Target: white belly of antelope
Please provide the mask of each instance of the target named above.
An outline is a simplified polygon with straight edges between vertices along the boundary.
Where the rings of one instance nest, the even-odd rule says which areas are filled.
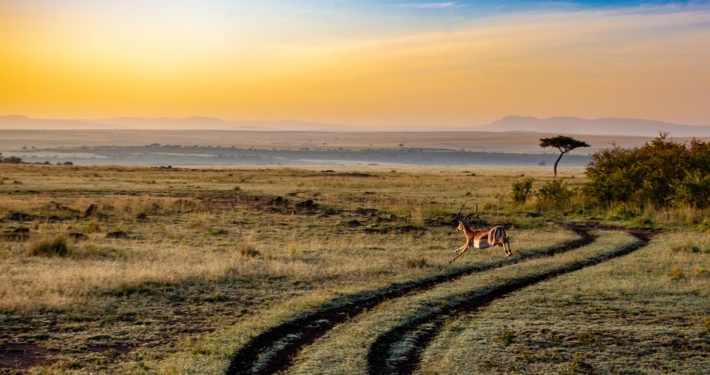
[[[490,247],[487,237],[484,237],[480,238],[474,238],[473,241],[473,247],[477,249],[485,249]]]

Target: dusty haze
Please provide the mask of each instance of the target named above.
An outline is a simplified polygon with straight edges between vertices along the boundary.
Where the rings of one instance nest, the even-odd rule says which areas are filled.
[[[27,162],[38,163],[49,162],[53,164],[69,162],[80,165],[92,164],[228,166],[311,165],[371,165],[375,164],[444,166],[449,165],[552,165],[558,154],[557,149],[543,149],[539,147],[539,139],[553,134],[514,132],[276,132],[251,131],[123,130],[0,130],[0,149],[4,156],[17,156]],[[574,136],[589,143],[591,147],[574,150],[562,159],[562,165],[585,166],[591,153],[616,145],[624,148],[639,147],[653,137],[598,136]],[[675,138],[681,143],[691,138]]]

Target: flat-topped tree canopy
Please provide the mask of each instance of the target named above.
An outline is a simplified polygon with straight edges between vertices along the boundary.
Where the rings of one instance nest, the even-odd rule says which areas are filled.
[[[548,138],[544,138],[540,139],[540,147],[546,148],[547,147],[553,147],[557,148],[560,152],[560,154],[555,162],[554,167],[554,175],[556,178],[557,172],[557,166],[562,156],[567,153],[577,148],[582,147],[591,147],[588,143],[563,135],[559,135],[554,137]]]

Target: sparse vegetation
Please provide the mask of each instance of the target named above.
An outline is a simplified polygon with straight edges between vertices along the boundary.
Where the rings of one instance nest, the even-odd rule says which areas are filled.
[[[316,373],[343,368],[365,370],[368,345],[381,333],[407,319],[459,305],[474,290],[484,293],[485,289],[629,244],[634,239],[622,233],[600,233],[596,243],[564,254],[542,256],[546,251],[579,238],[574,233],[547,222],[569,211],[568,221],[590,219],[575,212],[581,203],[576,191],[588,181],[579,167],[564,170],[582,177],[553,179],[542,171],[524,171],[534,190],[574,192],[562,207],[551,203],[541,214],[527,211],[562,194],[529,195],[523,203],[515,201],[510,187],[521,180],[519,168],[476,168],[474,177],[457,168],[416,169],[376,167],[347,169],[245,168],[206,169],[1,164],[0,173],[5,183],[0,186],[0,232],[4,233],[0,259],[0,355],[7,355],[10,345],[26,344],[37,357],[28,373],[223,373],[233,352],[254,336],[290,319],[453,272],[484,269],[374,306],[338,325],[316,345],[306,347],[289,373]],[[441,332],[428,325],[400,347],[402,358],[427,330],[437,332],[423,368],[445,373],[433,358],[441,358],[445,370],[458,354],[444,351],[457,333],[474,347],[480,344],[516,354],[478,359],[492,371],[510,372],[515,368],[535,370],[587,365],[605,369],[592,355],[576,362],[575,357],[593,349],[572,345],[580,342],[621,345],[630,354],[639,345],[663,346],[660,340],[649,340],[638,318],[656,314],[656,329],[666,333],[676,328],[684,333],[682,357],[671,369],[691,369],[701,363],[689,356],[701,350],[705,335],[710,277],[710,240],[704,230],[705,208],[674,207],[666,210],[637,212],[635,225],[675,227],[680,232],[664,234],[632,260],[621,259],[557,278],[495,302],[470,316],[452,315]],[[452,217],[466,192],[481,205],[480,225],[505,224],[515,256],[507,258],[498,250],[470,251],[452,267],[447,264],[453,250],[461,245],[461,235],[452,228]],[[633,325],[632,340],[592,325],[578,332],[568,322],[585,322],[584,306],[595,308],[602,320],[607,313]],[[525,311],[552,319],[546,332],[521,317],[492,314],[509,306],[533,306]],[[530,340],[550,345],[545,366]],[[583,212],[610,223],[602,208]],[[616,311],[603,309],[611,301]]]
[[[410,258],[406,259],[405,263],[408,268],[421,268],[426,266],[428,262],[426,258],[420,257],[422,258]]]
[[[240,253],[242,256],[249,257],[256,257],[262,254],[251,244],[242,244],[239,248]]]
[[[32,256],[65,257],[70,255],[71,251],[66,238],[62,235],[57,235],[51,238],[44,238],[30,244],[27,251],[28,255]]]
[[[555,180],[548,181],[541,187],[537,191],[538,200],[540,207],[550,210],[564,210],[569,208],[574,192],[568,188],[567,183],[561,179],[553,179]]]
[[[512,182],[512,196],[513,202],[519,204],[523,204],[530,198],[533,193],[533,184],[536,180],[532,177],[528,177],[522,180]]]
[[[516,335],[514,331],[515,330],[513,330],[507,326],[506,326],[501,329],[501,330],[500,334],[495,338],[495,341],[503,345],[507,346],[511,344],[515,341]]]
[[[8,157],[4,157],[0,158],[0,162],[4,163],[13,164],[18,164],[22,163],[22,159],[18,157],[14,156],[10,156]]]
[[[372,148],[353,148],[331,147],[323,148],[278,146],[280,147],[257,147],[244,145],[240,147],[220,148],[208,146],[180,146],[164,145],[159,147],[147,146],[113,146],[69,147],[63,148],[51,147],[33,150],[34,153],[43,153],[53,155],[49,158],[35,156],[26,150],[22,153],[24,160],[31,163],[65,164],[65,160],[71,156],[73,164],[93,164],[178,165],[231,166],[235,165],[268,167],[285,163],[292,165],[311,165],[317,160],[324,164],[357,162],[365,164],[390,163],[401,163],[411,165],[468,165],[475,164],[488,165],[492,164],[536,166],[540,158],[553,162],[555,154],[540,155],[535,149],[534,158],[529,149],[519,153],[511,153],[504,149],[488,152],[473,150],[447,149],[451,143],[461,142],[460,138],[448,141],[442,148],[417,148],[401,147],[388,143]],[[569,163],[576,166],[583,166],[588,162],[589,156],[571,155],[565,159]],[[431,136],[428,132],[414,136],[421,138]],[[85,157],[75,157],[76,153]]]
[[[707,244],[710,239],[706,234],[673,233],[656,236],[649,245],[630,255],[545,282],[513,294],[483,310],[465,315],[450,324],[451,328],[442,333],[424,355],[423,373],[453,374],[486,372],[493,373],[554,373],[585,368],[590,373],[656,373],[660,365],[666,373],[701,373],[710,363],[707,359],[708,339],[705,333],[709,280],[687,274],[682,282],[669,278],[667,274],[677,268],[686,268],[696,262],[706,262],[708,258],[700,253],[685,253],[681,256],[667,249],[681,246],[689,239]],[[490,345],[507,327],[515,331],[517,339],[507,347]],[[490,367],[490,358],[499,358],[494,369]]]
[[[475,272],[449,283],[443,283],[423,292],[385,302],[373,310],[345,324],[314,345],[307,347],[290,374],[309,374],[325,372],[366,374],[368,367],[368,351],[377,338],[390,336],[393,329],[428,316],[434,317],[431,324],[436,325],[436,317],[454,319],[448,324],[442,324],[446,329],[444,335],[458,335],[485,329],[488,337],[475,342],[489,349],[479,350],[478,354],[485,355],[493,345],[498,345],[505,351],[524,337],[519,326],[511,324],[512,320],[488,319],[484,321],[468,318],[465,323],[460,320],[457,311],[465,312],[466,308],[458,311],[455,306],[465,305],[469,301],[476,301],[491,290],[524,277],[568,264],[572,264],[587,256],[607,252],[610,248],[627,245],[631,241],[628,235],[621,233],[612,234],[599,242],[575,251],[548,258],[544,257],[516,264],[510,264],[484,272]],[[569,240],[570,233],[542,231],[521,232],[519,253],[531,256],[547,247],[529,240],[537,236],[543,236],[548,243]],[[451,361],[466,365],[475,366],[479,364],[464,360],[455,353],[472,344],[446,342],[439,346],[435,341],[431,347],[434,351],[432,361],[442,360],[443,351],[453,355]],[[453,363],[445,362],[442,366],[428,367],[429,359],[425,356],[420,372],[425,373],[457,373]],[[410,337],[418,335],[420,331],[416,330],[402,335],[402,342],[394,346],[405,346]],[[478,257],[473,262],[489,263],[493,261],[490,256]],[[508,362],[509,355],[499,355],[503,363]],[[344,362],[340,353],[348,353],[348,359]],[[396,366],[397,358],[391,358],[387,361]],[[425,331],[429,325],[425,324],[420,328]],[[476,373],[471,371],[460,371],[458,373]]]

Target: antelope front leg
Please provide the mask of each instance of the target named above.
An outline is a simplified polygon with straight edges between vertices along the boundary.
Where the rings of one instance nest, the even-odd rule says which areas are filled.
[[[465,250],[468,246],[468,244],[466,244],[460,247],[455,250],[454,251],[455,254],[457,254]]]
[[[463,246],[455,251],[456,254],[457,252],[457,255],[448,262],[451,263],[454,261],[464,253],[469,247],[469,245],[467,244]]]

